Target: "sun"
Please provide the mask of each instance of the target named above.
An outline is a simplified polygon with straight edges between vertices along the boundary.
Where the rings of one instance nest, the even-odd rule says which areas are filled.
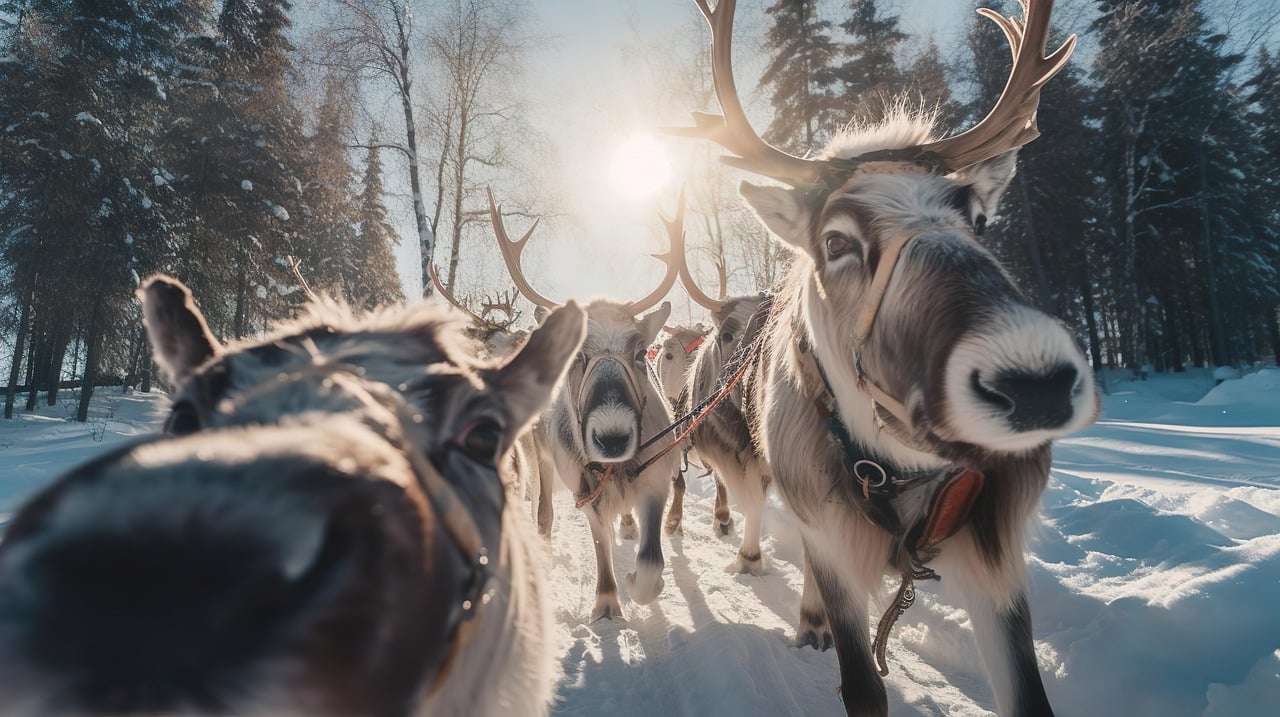
[[[653,196],[668,186],[672,180],[673,170],[664,146],[654,137],[644,134],[635,134],[624,140],[614,151],[611,167],[611,178],[617,192],[631,199],[646,199]]]

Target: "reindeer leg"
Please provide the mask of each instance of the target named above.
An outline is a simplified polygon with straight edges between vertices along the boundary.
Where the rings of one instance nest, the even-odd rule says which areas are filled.
[[[687,485],[683,472],[678,472],[673,480],[673,495],[671,505],[665,525],[665,530],[668,535],[682,534],[683,503]]]
[[[821,651],[829,650],[833,645],[833,637],[827,619],[826,608],[815,584],[812,567],[809,560],[807,550],[803,553],[804,571],[804,579],[800,607],[800,620],[795,641],[797,647],[812,647]]]
[[[664,565],[661,545],[662,517],[666,497],[664,493],[654,496],[646,496],[640,502],[641,509],[642,539],[637,553],[636,570],[626,575],[630,598],[640,604],[647,604],[653,601],[663,589],[664,582],[662,576]]]
[[[591,623],[603,619],[625,619],[621,610],[614,573],[612,554],[613,540],[611,519],[605,519],[596,507],[589,507],[584,511],[590,526],[595,549],[597,565],[597,578],[595,606],[591,615]]]
[[[1004,549],[1006,557],[994,564],[981,554],[969,531],[956,535],[936,562],[944,581],[956,587],[970,616],[980,654],[993,688],[999,714],[1021,717],[1051,717],[1053,712],[1047,698],[1035,655],[1030,611],[1026,599],[1025,562],[1018,547],[1006,545]]]
[[[555,464],[546,451],[539,450],[538,462],[539,484],[540,488],[537,506],[536,521],[539,534],[545,538],[550,538],[551,533],[554,522],[553,487],[556,474]]]
[[[848,717],[888,717],[888,706],[886,689],[875,665],[869,635],[867,608],[867,593],[851,590],[835,567],[827,564],[806,543],[806,555],[812,567],[814,581],[824,602],[839,662],[841,679],[840,693]],[[849,579],[856,580],[857,576],[849,575]]]
[[[757,466],[745,467],[738,486],[735,487],[735,493],[744,518],[743,540],[735,561],[725,568],[726,572],[743,574],[760,575],[764,573],[764,565],[761,551],[760,540],[765,500],[763,481]]]
[[[619,525],[619,536],[624,540],[635,540],[638,536],[638,531],[636,521],[630,511],[622,514]]]
[[[731,533],[733,525],[733,520],[729,509],[727,492],[725,484],[719,475],[715,475],[716,490],[713,525],[713,533],[724,537]]]

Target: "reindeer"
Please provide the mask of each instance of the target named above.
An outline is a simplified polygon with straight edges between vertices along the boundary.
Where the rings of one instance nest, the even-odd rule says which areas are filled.
[[[708,332],[699,325],[695,327],[663,327],[667,336],[651,350],[651,357],[656,374],[664,395],[673,406],[678,401],[688,373],[698,349],[702,346]]]
[[[141,289],[146,326],[165,377],[177,389],[163,436],[144,439],[77,467],[26,504],[0,543],[0,702],[6,715],[76,717],[134,714],[289,716],[547,714],[557,671],[540,544],[524,516],[512,509],[497,468],[524,426],[547,405],[584,336],[584,312],[572,304],[555,313],[505,362],[481,362],[451,320],[427,306],[389,310],[359,319],[337,306],[313,305],[306,316],[265,338],[229,347],[215,341],[184,285],[158,276]]]
[[[672,246],[667,255],[656,255],[668,265],[663,281],[644,298],[628,303],[598,299],[585,304],[589,327],[580,353],[567,372],[563,386],[549,410],[542,418],[547,444],[562,482],[575,494],[577,505],[584,512],[592,532],[597,564],[596,600],[590,620],[623,618],[612,565],[613,520],[621,514],[623,537],[636,530],[630,511],[638,507],[640,521],[636,569],[626,575],[630,598],[641,605],[654,601],[663,588],[662,516],[671,483],[678,474],[679,455],[674,452],[661,453],[661,445],[641,452],[641,441],[672,423],[671,411],[647,363],[647,347],[653,343],[671,313],[669,302],[655,308],[677,279],[674,257],[683,252],[683,201],[675,221],[666,223]],[[495,232],[506,267],[518,290],[532,303],[549,310],[558,306],[533,288],[522,273],[521,258],[532,231],[510,241],[491,193],[489,197]],[[666,525],[678,528],[680,503],[676,501]]]
[[[839,658],[844,704],[848,715],[886,715],[884,648],[892,622],[914,599],[914,580],[941,575],[957,589],[969,612],[1001,715],[1052,714],[1035,661],[1023,552],[1024,534],[1048,480],[1051,442],[1093,422],[1100,406],[1087,362],[1074,337],[1058,322],[1032,307],[989,251],[977,239],[1016,169],[1016,149],[1035,138],[1039,88],[1061,68],[1074,48],[1074,37],[1045,57],[1052,0],[1030,0],[1021,20],[980,9],[1003,29],[1012,49],[1014,67],[1001,97],[985,120],[965,133],[934,141],[932,121],[893,115],[880,126],[839,134],[818,158],[802,160],[767,144],[750,128],[733,84],[730,47],[735,0],[694,0],[712,28],[712,74],[723,115],[695,114],[695,126],[677,132],[718,143],[731,153],[725,162],[792,186],[741,185],[741,193],[767,227],[796,251],[794,265],[777,291],[745,381],[744,406],[753,445],[763,452],[782,497],[799,518],[809,576],[825,603],[825,614],[801,614],[802,624],[826,620]],[[870,641],[867,603],[887,573],[900,577],[898,593]]]
[[[716,477],[716,498],[712,530],[722,535],[729,535],[732,525],[726,488],[732,491],[744,514],[744,536],[736,560],[724,569],[729,572],[759,575],[765,570],[759,540],[764,507],[770,479],[765,459],[753,450],[746,418],[742,411],[741,386],[733,386],[727,400],[722,402],[690,432],[689,439],[701,462],[714,472]],[[704,293],[693,279],[684,257],[680,257],[680,277],[691,299],[711,312],[714,328],[697,351],[676,406],[677,413],[682,414],[691,410],[719,390],[726,367],[742,348],[755,342],[764,322],[752,320],[765,297],[748,296],[714,299]]]

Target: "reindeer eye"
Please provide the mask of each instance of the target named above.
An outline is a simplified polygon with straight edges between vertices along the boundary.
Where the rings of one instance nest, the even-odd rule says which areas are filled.
[[[180,401],[173,406],[164,426],[165,433],[176,436],[185,436],[199,431],[201,426],[199,416],[193,404],[188,401]]]
[[[670,361],[674,359],[674,357],[672,353],[669,352],[665,354],[665,358]]]
[[[826,235],[824,240],[828,258],[833,259],[847,252],[852,248],[852,244],[849,238],[837,232],[831,232]]]
[[[647,350],[643,349],[635,353],[634,359],[637,364],[642,364],[645,362],[647,355]]]
[[[457,444],[473,459],[481,463],[489,465],[496,464],[501,446],[503,433],[502,426],[495,420],[488,418],[483,418],[475,421],[467,426],[457,440]]]
[[[726,331],[721,334],[721,338],[722,342],[727,343],[731,342],[734,337],[733,333],[729,331]]]

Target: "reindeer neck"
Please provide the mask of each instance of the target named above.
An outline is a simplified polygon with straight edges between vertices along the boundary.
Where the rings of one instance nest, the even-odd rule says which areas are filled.
[[[903,470],[933,469],[945,466],[950,462],[940,457],[909,446],[884,427],[877,415],[873,398],[857,380],[852,347],[848,336],[843,336],[831,319],[829,306],[823,303],[811,266],[802,285],[798,301],[789,308],[793,315],[779,318],[790,323],[794,350],[787,352],[796,372],[803,379],[804,389],[812,398],[829,391],[833,410],[838,415],[854,441]],[[806,360],[804,350],[811,351],[811,357]]]

